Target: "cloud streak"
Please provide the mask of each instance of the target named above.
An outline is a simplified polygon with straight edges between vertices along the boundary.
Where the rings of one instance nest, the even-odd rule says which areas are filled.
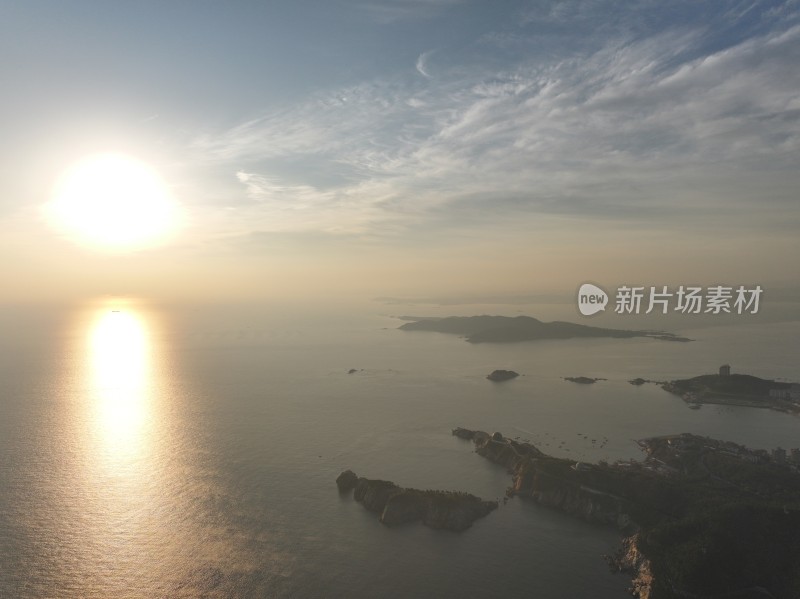
[[[418,58],[416,64],[416,70],[424,77],[429,79],[433,77],[428,70],[427,63],[432,51],[428,51],[421,54]]]
[[[771,31],[714,51],[705,51],[703,28],[680,28],[645,37],[612,37],[593,52],[523,61],[503,70],[471,69],[453,60],[434,81],[426,64],[430,51],[420,55],[415,66],[424,79],[387,78],[317,95],[298,105],[264,115],[221,133],[204,135],[192,141],[191,151],[219,168],[228,168],[242,192],[270,217],[247,216],[253,226],[269,228],[279,221],[283,229],[391,233],[433,221],[444,227],[509,218],[560,215],[578,219],[637,220],[663,223],[684,221],[715,214],[725,223],[766,227],[776,221],[798,224],[792,188],[797,186],[796,166],[800,155],[800,73],[800,25]],[[351,175],[346,183],[327,186],[316,181],[312,171],[302,181],[286,182],[269,161],[280,158],[302,162],[311,158],[343,167]],[[772,217],[762,210],[770,204]],[[565,18],[561,12],[547,18]]]

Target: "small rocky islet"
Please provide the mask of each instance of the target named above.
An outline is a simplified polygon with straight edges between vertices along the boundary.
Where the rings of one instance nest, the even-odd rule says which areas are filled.
[[[512,370],[497,369],[491,373],[486,376],[487,379],[494,382],[501,382],[505,381],[510,380],[519,376],[519,373]]]
[[[578,376],[576,377],[563,377],[564,381],[572,382],[580,384],[593,384],[598,381],[604,381],[608,379],[593,377]]]

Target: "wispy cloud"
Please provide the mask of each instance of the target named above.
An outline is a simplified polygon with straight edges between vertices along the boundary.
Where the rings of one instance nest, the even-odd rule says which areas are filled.
[[[501,71],[475,71],[453,62],[435,79],[404,79],[374,81],[312,97],[302,104],[256,118],[220,134],[209,134],[194,140],[193,150],[234,175],[244,195],[262,200],[247,219],[253,228],[314,229],[345,232],[390,231],[432,220],[444,225],[519,215],[568,215],[576,218],[637,219],[664,222],[717,214],[718,218],[750,218],[750,227],[769,218],[796,226],[797,213],[787,211],[794,202],[800,149],[800,25],[750,38],[720,50],[703,52],[703,30],[680,28],[644,38],[614,36],[595,51],[558,58],[530,60]],[[344,184],[328,186],[316,182],[313,171],[302,182],[284,182],[278,168],[271,170],[269,159],[290,157],[300,162],[311,157],[344,167],[353,176]],[[429,78],[425,52],[417,60],[417,71]],[[764,202],[772,206],[771,214],[763,211]]]
[[[418,58],[416,64],[416,70],[424,77],[430,79],[432,76],[428,70],[427,65],[428,60],[432,53],[432,51],[422,52]]]

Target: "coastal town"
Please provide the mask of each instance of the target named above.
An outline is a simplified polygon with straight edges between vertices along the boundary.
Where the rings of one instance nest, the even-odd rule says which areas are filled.
[[[653,468],[667,474],[677,471],[685,471],[686,456],[700,457],[711,454],[757,465],[771,465],[783,467],[796,474],[800,474],[800,448],[795,447],[788,450],[780,447],[769,450],[765,449],[753,449],[728,441],[723,441],[686,433],[649,438],[637,441],[641,449],[647,453],[648,458],[643,467]],[[629,464],[632,462],[617,462],[621,465]]]

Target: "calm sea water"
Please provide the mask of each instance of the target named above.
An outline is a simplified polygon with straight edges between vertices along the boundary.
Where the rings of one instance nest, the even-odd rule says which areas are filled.
[[[552,341],[511,345],[471,345],[454,336],[396,331],[398,321],[378,314],[376,306],[320,312],[269,308],[156,309],[129,302],[99,302],[69,312],[5,314],[0,345],[0,598],[326,597],[622,598],[629,580],[609,573],[601,556],[616,550],[618,534],[515,499],[459,535],[417,525],[388,529],[352,499],[339,497],[333,480],[344,469],[414,487],[464,490],[488,498],[500,498],[511,480],[505,472],[474,454],[470,444],[450,436],[455,426],[495,430],[534,441],[553,454],[587,461],[639,457],[633,438],[686,431],[719,437],[763,448],[800,446],[799,418],[764,410],[706,406],[696,412],[655,386],[632,387],[626,380],[635,377],[666,379],[712,372],[723,362],[758,376],[797,379],[798,323],[725,326],[681,331],[698,340],[690,345],[641,339]],[[503,384],[492,384],[483,377],[494,368],[511,368],[525,375]],[[570,384],[559,377],[577,375],[609,378],[590,386]]]

